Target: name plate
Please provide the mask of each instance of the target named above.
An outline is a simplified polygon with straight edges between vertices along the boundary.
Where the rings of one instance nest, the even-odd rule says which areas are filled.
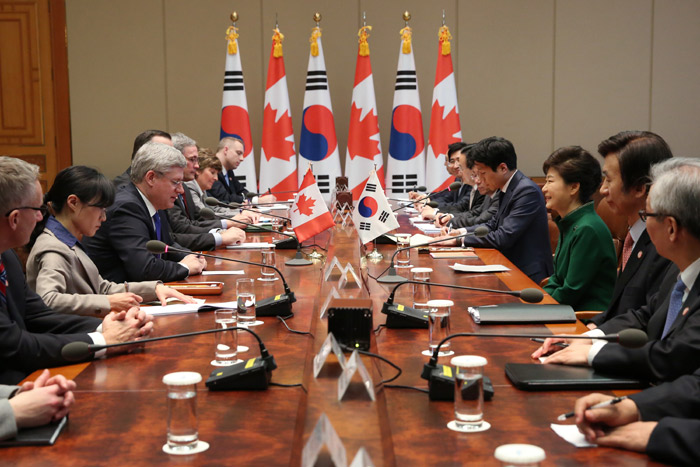
[[[340,439],[325,413],[322,413],[317,422],[311,435],[305,445],[302,452],[302,467],[312,467],[315,465],[324,443],[327,447],[335,467],[347,467],[347,455],[346,450]]]
[[[342,369],[345,370],[346,366],[346,359],[337,341],[332,333],[329,333],[322,346],[318,354],[314,356],[313,362],[314,378],[317,378],[331,351],[335,354]]]
[[[338,401],[341,401],[346,393],[348,388],[355,373],[359,371],[363,385],[365,388],[372,401],[376,399],[374,386],[369,373],[361,359],[359,354],[356,349],[347,361],[345,368],[343,372],[338,379]]]

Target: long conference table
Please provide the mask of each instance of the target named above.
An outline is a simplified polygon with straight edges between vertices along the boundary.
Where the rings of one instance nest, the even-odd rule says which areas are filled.
[[[484,419],[492,425],[489,431],[467,434],[452,432],[445,425],[454,418],[453,402],[430,401],[427,394],[409,389],[378,387],[372,403],[356,373],[345,397],[339,403],[337,395],[340,368],[332,353],[317,379],[313,375],[313,360],[327,336],[326,319],[320,319],[320,309],[339,281],[337,270],[326,282],[323,271],[334,257],[362,272],[367,284],[360,289],[352,283],[337,291],[342,298],[372,298],[374,328],[386,321],[381,309],[392,287],[372,280],[385,269],[396,246],[378,245],[385,259],[377,263],[361,261],[362,250],[354,228],[338,226],[315,237],[314,242],[327,248],[327,257],[304,267],[284,266],[295,250],[277,250],[277,263],[297,298],[288,326],[293,329],[312,333],[294,334],[274,317],[263,317],[264,324],[255,328],[278,364],[271,381],[298,387],[272,386],[262,391],[209,391],[203,383],[213,370],[214,338],[211,334],[152,343],[130,353],[51,370],[72,377],[77,384],[76,402],[63,432],[52,447],[24,447],[1,449],[1,465],[300,465],[304,447],[321,415],[325,413],[344,445],[349,464],[363,446],[375,465],[498,465],[492,454],[499,445],[510,443],[536,444],[546,450],[546,465],[654,465],[646,455],[608,448],[577,448],[563,441],[549,428],[558,415],[572,410],[574,401],[589,391],[527,392],[514,388],[503,371],[507,362],[528,363],[536,344],[526,339],[486,338],[457,338],[451,341],[455,355],[476,354],[489,359],[485,372],[495,387],[494,399],[485,403]],[[196,371],[204,377],[198,388],[199,437],[211,445],[206,452],[182,457],[165,454],[161,449],[166,440],[166,392],[161,377],[175,371]],[[435,259],[412,251],[411,264],[433,268],[431,282],[514,291],[537,286],[495,249],[477,249],[478,259],[460,261],[471,264],[501,264],[510,268],[509,273],[457,274],[447,266],[455,260]],[[431,296],[455,301],[451,317],[452,332],[580,333],[586,329],[581,323],[560,325],[476,325],[468,314],[467,307],[518,301],[512,296],[433,287]],[[419,377],[428,358],[420,353],[428,347],[428,329],[383,329],[372,337],[371,351],[389,359],[404,371],[392,384],[427,388],[427,382]],[[161,336],[216,328],[212,312],[157,316],[155,335]],[[206,296],[208,302],[235,300],[235,275],[192,277],[187,281],[219,280],[225,283],[222,296]],[[394,369],[376,358],[361,356],[375,384],[396,374]],[[260,277],[260,267],[209,259],[208,270],[244,270],[247,277]],[[269,283],[255,281],[258,300],[283,292],[280,280]],[[238,358],[247,359],[259,355],[257,343],[248,333],[239,332],[239,343],[251,348]],[[218,250],[217,255],[259,262],[259,251]],[[395,303],[411,305],[411,285],[399,287]],[[269,234],[249,234],[249,241],[269,241]],[[405,219],[401,219],[403,232],[413,231]],[[321,463],[329,463],[328,452],[324,450]],[[556,303],[546,293],[543,303]],[[449,365],[449,356],[438,361]]]

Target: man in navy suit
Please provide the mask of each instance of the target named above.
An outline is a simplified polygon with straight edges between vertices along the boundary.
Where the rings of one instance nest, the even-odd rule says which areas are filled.
[[[591,410],[592,405],[608,401],[614,397],[601,394],[592,394],[579,399],[575,403],[576,423],[589,442],[595,443],[601,446],[614,447],[647,453],[655,460],[672,465],[700,465],[700,460],[700,369],[691,374],[683,376],[672,382],[663,384],[632,395],[619,403]]]
[[[586,332],[593,340],[571,340],[569,347],[552,354],[543,362],[594,367],[596,371],[655,382],[673,380],[698,369],[700,349],[700,160],[692,158],[672,158],[654,166],[652,170],[652,184],[645,209],[640,211],[639,216],[646,221],[648,233],[659,254],[672,261],[676,267],[669,270],[658,291],[646,305],[636,310],[631,310],[604,323],[599,328]],[[626,348],[616,343],[594,340],[598,336],[617,332],[630,328],[645,330],[650,340],[641,348]],[[532,355],[537,359],[551,350],[554,339],[549,339]]]
[[[475,144],[469,151],[469,155],[474,161],[475,171],[488,190],[501,191],[500,204],[496,215],[483,225],[489,229],[489,233],[483,237],[468,236],[459,241],[465,246],[496,248],[524,273],[537,283],[552,274],[553,266],[546,208],[542,192],[536,184],[517,169],[517,158],[512,142],[500,137],[489,137]],[[464,231],[460,229],[452,232],[456,235]],[[475,227],[468,230],[473,231]]]
[[[226,137],[222,138],[217,149],[216,155],[222,163],[223,171],[218,175],[218,179],[209,191],[212,196],[223,202],[229,203],[233,202],[242,203],[246,201],[246,196],[250,191],[240,183],[234,175],[234,171],[240,164],[243,160],[244,154],[244,145],[242,140],[234,137]],[[270,193],[269,195],[255,196],[251,200],[254,204],[272,202],[276,201],[276,197]]]
[[[649,189],[650,174],[651,166],[672,157],[671,149],[659,135],[646,131],[623,131],[601,142],[598,147],[599,154],[604,158],[603,173],[604,177],[600,192],[613,213],[626,218],[629,229],[623,245],[622,259],[611,302],[606,311],[594,317],[587,327],[594,328],[616,316],[623,314],[629,310],[641,308],[653,294],[657,292],[664,277],[672,263],[666,258],[659,255],[646,230],[646,223],[639,218],[638,211],[645,208]]]
[[[35,292],[27,286],[19,259],[12,249],[27,244],[32,231],[46,209],[42,204],[42,190],[38,179],[39,167],[16,158],[0,157],[0,206],[4,206],[0,214],[0,384],[15,384],[37,369],[70,364],[61,355],[62,347],[71,342],[80,341],[92,344],[108,344],[131,341],[149,335],[153,328],[152,317],[135,307],[127,311],[111,313],[102,319],[92,317],[60,314],[50,309]]]
[[[182,194],[183,168],[187,165],[184,156],[175,148],[159,143],[150,142],[143,145],[136,154],[131,167],[131,182],[117,193],[114,204],[107,209],[107,218],[93,237],[83,239],[90,257],[94,261],[103,277],[114,282],[156,280],[167,282],[181,280],[190,275],[200,274],[206,265],[205,258],[173,252],[155,256],[146,249],[146,243],[150,240],[160,240],[167,244],[183,248],[172,241],[166,209],[172,207],[179,194]]]

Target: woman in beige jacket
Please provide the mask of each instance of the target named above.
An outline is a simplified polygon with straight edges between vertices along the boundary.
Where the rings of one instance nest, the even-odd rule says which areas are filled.
[[[35,231],[36,238],[27,262],[27,282],[42,298],[47,305],[60,312],[85,315],[104,314],[112,310],[126,310],[145,301],[159,300],[164,305],[167,298],[174,297],[187,303],[193,303],[193,299],[174,290],[157,281],[137,282],[118,284],[103,279],[81,243],[83,236],[93,236],[104,220],[106,208],[114,201],[114,188],[110,181],[95,169],[83,166],[72,166],[59,172],[52,187],[46,194],[44,200],[53,215],[48,215]]]

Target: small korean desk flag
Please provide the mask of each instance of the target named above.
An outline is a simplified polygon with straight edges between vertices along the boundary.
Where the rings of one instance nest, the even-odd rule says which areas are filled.
[[[317,184],[310,168],[306,173],[293,203],[290,214],[292,227],[297,237],[298,242],[300,243],[334,226],[335,224]]]
[[[353,222],[358,233],[361,243],[366,243],[385,233],[398,228],[399,224],[393,213],[379,181],[376,172],[372,171],[369,178],[359,199],[356,204],[353,214]]]

